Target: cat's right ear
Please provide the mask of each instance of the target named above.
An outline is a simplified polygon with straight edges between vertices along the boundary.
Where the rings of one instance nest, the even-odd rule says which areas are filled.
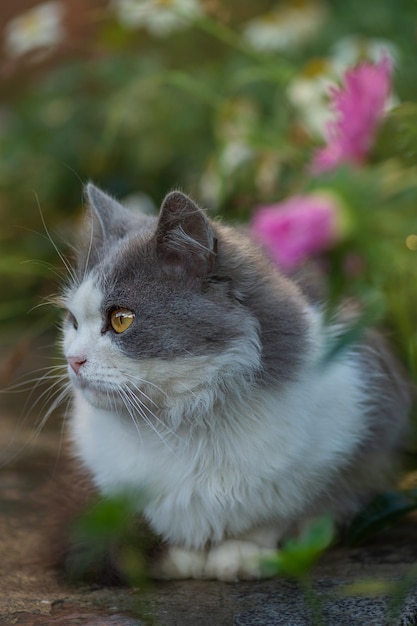
[[[86,220],[79,237],[78,258],[78,271],[83,274],[99,262],[104,250],[110,243],[123,237],[131,229],[133,218],[131,212],[110,196],[91,183],[85,187],[85,195],[87,207]]]
[[[90,216],[92,233],[90,235],[95,244],[103,241],[122,237],[129,231],[131,223],[131,214],[129,210],[124,207],[113,198],[91,183],[85,187],[85,195],[90,211]]]

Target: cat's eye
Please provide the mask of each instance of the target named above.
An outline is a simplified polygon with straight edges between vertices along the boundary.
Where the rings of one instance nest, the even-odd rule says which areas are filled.
[[[135,314],[131,310],[123,308],[116,308],[111,311],[110,316],[110,324],[113,330],[117,333],[122,333],[126,331],[132,324],[135,318]]]
[[[71,324],[75,330],[78,330],[78,322],[74,315],[70,312],[68,310],[66,317],[67,320],[69,324]]]

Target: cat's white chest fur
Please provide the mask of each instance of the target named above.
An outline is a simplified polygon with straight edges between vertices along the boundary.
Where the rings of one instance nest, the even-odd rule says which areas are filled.
[[[334,363],[322,369],[307,368],[296,381],[274,390],[257,390],[223,405],[219,413],[210,417],[212,426],[210,430],[199,423],[193,428],[188,423],[171,434],[159,435],[157,422],[153,429],[138,419],[136,424],[129,416],[93,407],[77,391],[72,422],[72,437],[79,455],[92,473],[99,488],[107,494],[146,489],[150,498],[145,512],[154,529],[175,544],[196,549],[203,548],[208,541],[215,543],[230,537],[242,536],[256,526],[275,524],[282,530],[308,507],[309,503],[329,482],[334,472],[350,458],[352,451],[365,436],[362,415],[362,395],[355,363],[348,359],[341,363]]]

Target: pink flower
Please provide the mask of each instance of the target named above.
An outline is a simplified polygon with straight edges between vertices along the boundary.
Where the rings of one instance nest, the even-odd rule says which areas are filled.
[[[344,76],[344,84],[339,88],[333,88],[330,93],[332,107],[336,115],[335,119],[327,124],[326,131],[327,145],[317,151],[313,159],[312,167],[313,173],[319,173],[333,169],[342,163],[349,162],[360,164],[369,152],[373,144],[378,126],[384,114],[391,89],[392,60],[385,55],[378,64],[364,63],[346,72]]]
[[[312,194],[295,196],[279,203],[258,208],[253,217],[251,228],[253,237],[263,245],[270,256],[281,268],[288,271],[294,269],[310,256],[331,248],[340,238],[344,230],[344,217],[340,206],[335,198],[326,194]]]

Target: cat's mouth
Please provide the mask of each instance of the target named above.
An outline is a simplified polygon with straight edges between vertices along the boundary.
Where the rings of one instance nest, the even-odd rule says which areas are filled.
[[[89,404],[97,408],[115,411],[121,415],[130,415],[137,414],[145,417],[152,414],[156,404],[146,393],[142,398],[140,391],[137,387],[133,389],[128,385],[121,383],[117,384],[113,381],[91,380],[80,373],[73,377],[75,380],[75,385]]]

